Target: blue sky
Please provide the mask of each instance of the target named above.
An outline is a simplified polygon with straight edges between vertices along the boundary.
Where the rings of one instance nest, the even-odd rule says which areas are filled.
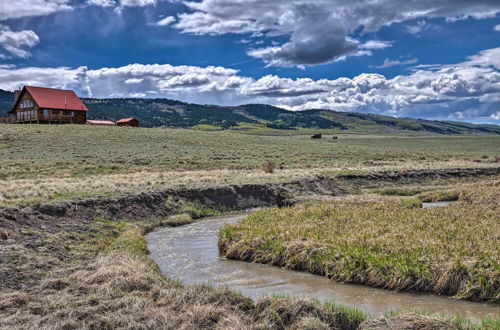
[[[125,0],[18,0],[15,5],[9,0],[0,0],[0,88],[13,89],[25,84],[74,89],[82,96],[105,97],[166,97],[192,102],[228,105],[258,102],[267,103],[293,110],[316,108],[377,113],[391,115],[491,123],[500,123],[500,5],[495,1],[439,1],[399,2],[395,0],[381,0],[376,4],[361,0],[344,1],[334,0],[203,0],[199,1]]]

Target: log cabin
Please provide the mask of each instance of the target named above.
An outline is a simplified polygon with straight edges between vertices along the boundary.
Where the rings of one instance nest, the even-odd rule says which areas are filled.
[[[30,86],[25,86],[20,90],[15,91],[14,98],[14,105],[8,112],[8,117],[0,121],[6,123],[29,123],[86,124],[86,116],[88,109],[74,91],[68,90],[46,88]]]

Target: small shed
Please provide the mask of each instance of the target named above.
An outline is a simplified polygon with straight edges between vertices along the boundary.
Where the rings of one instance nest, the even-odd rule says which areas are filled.
[[[116,122],[117,126],[123,126],[138,127],[139,125],[139,121],[135,118],[131,117],[129,118],[125,118],[121,119]]]
[[[114,122],[105,120],[87,120],[86,123],[87,125],[91,125],[108,126],[115,126],[116,124]]]

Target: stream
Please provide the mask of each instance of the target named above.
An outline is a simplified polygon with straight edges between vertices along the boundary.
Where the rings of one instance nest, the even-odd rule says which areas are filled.
[[[492,304],[468,302],[430,294],[417,294],[402,292],[397,292],[358,285],[345,284],[333,282],[323,277],[301,272],[287,270],[272,266],[224,259],[218,256],[217,243],[217,234],[221,226],[238,222],[249,213],[241,213],[200,220],[188,225],[173,228],[169,227],[150,232],[146,237],[151,258],[158,264],[161,273],[186,285],[207,284],[217,287],[225,286],[255,300],[267,295],[280,294],[296,297],[307,297],[356,307],[373,316],[403,308],[411,308],[431,311],[446,315],[457,315],[476,321],[487,316],[500,318],[500,307]]]

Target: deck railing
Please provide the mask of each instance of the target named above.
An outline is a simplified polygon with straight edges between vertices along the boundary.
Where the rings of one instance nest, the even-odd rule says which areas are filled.
[[[50,114],[52,115],[42,115],[34,116],[23,118],[17,118],[13,116],[5,117],[0,117],[0,123],[5,123],[9,124],[14,123],[32,123],[41,122],[68,123],[73,123],[75,118],[69,115],[56,115]]]

